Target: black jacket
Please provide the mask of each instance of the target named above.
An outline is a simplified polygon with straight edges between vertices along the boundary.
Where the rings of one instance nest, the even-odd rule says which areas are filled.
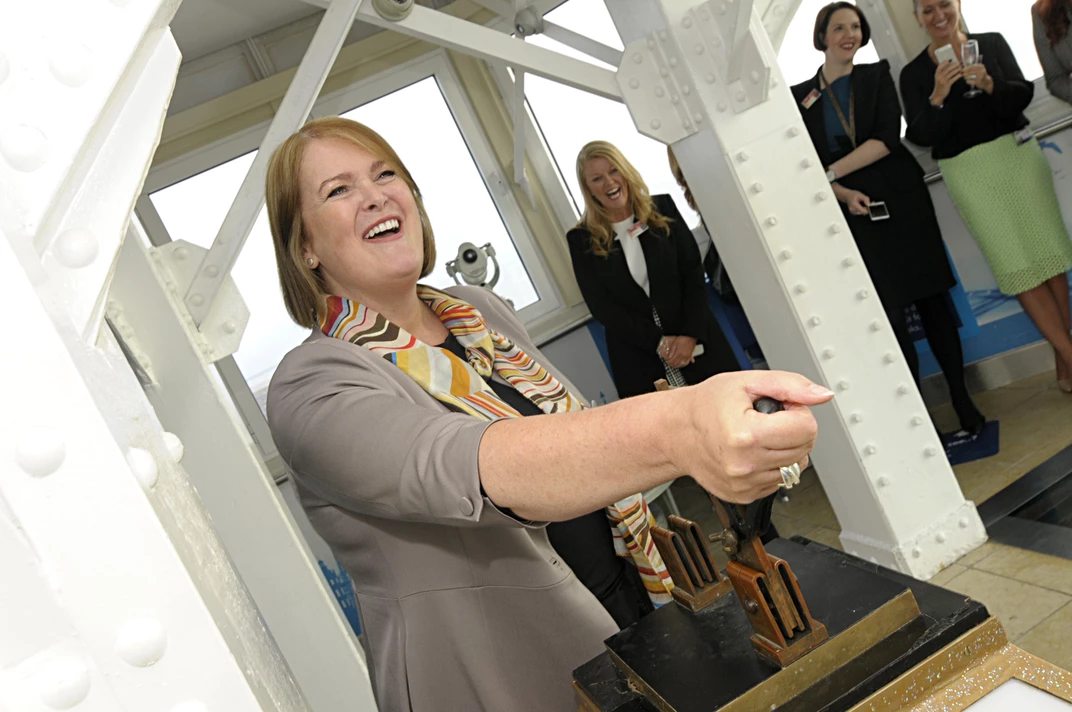
[[[885,309],[898,309],[923,298],[944,292],[956,283],[948,261],[934,209],[922,169],[900,140],[901,113],[888,61],[883,60],[877,63],[855,65],[850,79],[855,107],[857,143],[861,145],[871,139],[880,140],[891,153],[872,164],[838,179],[838,183],[846,188],[862,192],[872,200],[887,203],[890,220],[872,222],[868,216],[852,216],[843,202],[840,206]],[[840,137],[840,151],[831,151],[826,130],[826,91],[807,109],[802,102],[814,90],[820,90],[817,76],[791,88],[811,139],[824,166],[828,166],[855,150],[847,137]]]
[[[632,278],[623,252],[615,242],[607,257],[598,257],[591,252],[591,233],[580,227],[570,230],[567,236],[575,276],[590,312],[605,328],[612,373],[620,398],[653,391],[655,381],[666,376],[656,351],[663,335],[688,335],[704,345],[705,353],[681,371],[688,384],[697,383],[719,372],[739,369],[736,360],[708,305],[705,278],[699,250],[691,231],[669,195],[657,195],[652,197],[657,211],[671,220],[668,230],[649,229],[639,236],[647,267],[651,298]],[[663,328],[656,325],[652,312],[653,305],[659,316]]]
[[[870,139],[881,140],[892,154],[872,165],[881,168],[881,172],[897,191],[913,190],[923,183],[924,173],[914,158],[901,142],[901,112],[888,61],[882,60],[873,64],[860,64],[855,66],[850,79],[855,101],[855,115],[857,142],[861,144]],[[801,103],[814,90],[822,91],[816,74],[809,80],[790,88],[823,166],[828,166],[851,151],[851,144],[845,146],[845,150],[833,155],[826,136],[824,103],[828,100],[826,92],[808,109]],[[853,181],[854,173],[838,182],[844,185]],[[881,196],[870,196],[877,200],[883,200]]]
[[[917,145],[932,147],[932,155],[936,160],[953,157],[973,147],[993,140],[1028,126],[1028,120],[1023,112],[1033,99],[1034,84],[1026,80],[1007,42],[1000,33],[969,34],[979,43],[983,63],[994,82],[993,93],[967,98],[963,96],[970,88],[964,79],[959,79],[952,87],[942,108],[935,107],[929,102],[935,86],[934,77],[937,67],[926,48],[901,70],[900,88],[908,124],[906,138]]]

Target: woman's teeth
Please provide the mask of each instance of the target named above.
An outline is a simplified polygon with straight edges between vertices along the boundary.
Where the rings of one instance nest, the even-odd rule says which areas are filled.
[[[372,227],[364,236],[364,239],[371,239],[385,232],[392,230],[396,230],[400,227],[398,219],[389,219]]]

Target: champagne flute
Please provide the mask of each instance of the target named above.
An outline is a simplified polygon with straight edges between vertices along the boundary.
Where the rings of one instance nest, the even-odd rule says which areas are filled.
[[[981,63],[982,59],[980,52],[979,45],[977,40],[971,39],[963,44],[961,56],[962,60],[962,65],[965,67]],[[972,86],[963,96],[967,98],[973,98],[983,93],[977,86]]]

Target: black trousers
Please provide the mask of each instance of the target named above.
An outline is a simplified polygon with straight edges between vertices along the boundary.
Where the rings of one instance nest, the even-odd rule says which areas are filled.
[[[970,429],[985,420],[972,401],[965,382],[963,352],[957,328],[956,318],[945,294],[941,293],[916,301],[915,306],[920,316],[927,340],[948,384],[952,404],[963,428]],[[907,317],[904,308],[887,309],[887,314],[895,335],[917,385],[920,383],[920,370],[918,354],[907,328]]]
[[[604,511],[600,510],[568,521],[550,523],[546,528],[551,544],[582,583],[593,593],[622,630],[636,622],[643,616],[653,611],[654,607],[635,566],[629,560],[616,556],[611,531],[611,524]]]

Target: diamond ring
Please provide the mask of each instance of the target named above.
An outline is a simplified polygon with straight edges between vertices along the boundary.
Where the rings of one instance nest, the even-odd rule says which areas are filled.
[[[781,467],[780,472],[782,479],[780,487],[788,490],[800,482],[801,469],[799,463],[795,463],[790,466]]]

